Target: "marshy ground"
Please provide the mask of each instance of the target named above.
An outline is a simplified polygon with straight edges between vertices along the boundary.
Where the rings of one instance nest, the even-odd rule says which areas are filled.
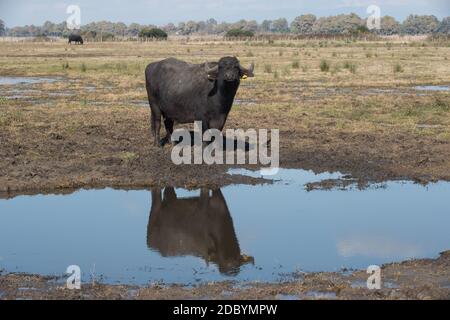
[[[298,167],[320,171],[338,171],[348,173],[361,180],[409,179],[425,182],[450,179],[450,91],[417,90],[416,85],[448,85],[450,81],[449,43],[389,41],[385,42],[308,41],[286,42],[202,42],[170,41],[141,43],[89,43],[83,46],[70,46],[64,43],[1,43],[0,72],[2,76],[29,76],[56,78],[58,81],[0,86],[0,137],[1,141],[0,192],[19,192],[60,188],[168,185],[186,187],[227,184],[232,182],[225,174],[225,166],[175,166],[169,161],[170,147],[160,150],[152,145],[150,135],[150,112],[147,106],[143,70],[148,63],[171,56],[193,62],[213,61],[224,55],[238,55],[243,64],[256,62],[256,77],[243,81],[225,128],[255,128],[280,129],[280,161],[282,167]]]
[[[391,180],[411,180],[424,183],[450,179],[450,43],[444,42],[391,40],[372,42],[302,40],[296,41],[252,42],[196,41],[178,40],[163,42],[132,42],[88,43],[82,46],[70,45],[63,42],[45,43],[24,42],[16,43],[0,42],[0,199],[25,194],[69,192],[78,188],[97,188],[108,187],[137,189],[146,187],[169,186],[186,188],[217,187],[237,183],[258,184],[262,179],[227,174],[228,166],[175,166],[170,159],[170,146],[160,149],[154,146],[150,134],[150,111],[146,100],[144,69],[148,63],[168,57],[174,57],[194,63],[217,60],[225,55],[236,55],[244,65],[255,62],[255,77],[242,82],[225,128],[263,128],[280,130],[280,167],[299,168],[348,174],[361,184]],[[225,283],[213,284],[207,293],[203,287],[190,291],[184,288],[172,288],[175,297],[218,297],[223,290],[232,292],[230,297],[254,297],[268,298],[278,294],[299,294],[287,284],[266,284],[263,291],[259,286],[237,293]],[[32,281],[32,285],[50,288],[41,297],[53,298],[57,297],[76,298],[78,293],[63,292],[40,276],[0,275],[0,297],[26,297],[36,291],[18,290],[20,281]],[[87,289],[87,297],[132,298],[129,287],[100,286]],[[428,285],[428,289],[401,291],[398,298],[449,297],[448,284],[443,287]],[[420,265],[437,267],[436,279],[448,277],[448,257],[418,262],[416,271],[426,276]],[[336,275],[338,283],[344,276],[329,273],[306,277],[323,277],[324,288],[312,283],[307,291],[323,291]],[[164,298],[164,289],[137,289],[140,298]],[[358,297],[360,289],[349,286],[331,292],[346,292],[341,298]],[[31,83],[14,83],[1,77],[30,77],[42,79]],[[394,298],[395,288],[385,294],[366,293],[368,298]],[[329,188],[331,181],[326,181],[310,188]],[[398,266],[409,269],[415,262],[407,262]],[[431,86],[442,86],[437,90],[425,86]]]

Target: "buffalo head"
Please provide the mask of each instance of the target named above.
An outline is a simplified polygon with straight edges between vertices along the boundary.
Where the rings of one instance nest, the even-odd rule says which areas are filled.
[[[205,63],[205,70],[209,80],[223,80],[228,82],[232,82],[237,81],[241,78],[254,76],[253,69],[254,71],[254,66],[252,63],[248,69],[241,66],[239,60],[235,57],[222,57],[218,62],[213,64]]]

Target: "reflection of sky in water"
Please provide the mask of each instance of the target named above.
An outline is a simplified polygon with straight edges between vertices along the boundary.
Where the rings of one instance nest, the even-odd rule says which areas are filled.
[[[46,78],[26,77],[0,77],[0,85],[7,85],[28,84],[34,84],[44,82],[54,82],[58,79],[52,78]]]
[[[449,86],[429,85],[425,85],[423,86],[416,86],[415,88],[416,90],[427,91],[450,91],[450,87]]]
[[[414,257],[436,257],[439,252],[450,248],[450,198],[450,183],[439,183],[424,187],[410,183],[387,183],[387,188],[343,191],[318,191],[306,192],[301,184],[319,180],[306,171],[280,170],[280,176],[291,183],[278,182],[272,185],[250,186],[229,186],[222,189],[242,254],[255,257],[255,265],[244,265],[236,279],[275,280],[280,273],[298,270],[311,271],[330,271],[342,268],[365,268],[369,265],[402,260]],[[207,264],[202,258],[192,256],[164,258],[156,251],[147,248],[147,228],[151,203],[151,193],[147,191],[121,191],[107,189],[96,191],[81,191],[65,196],[23,196],[8,200],[0,200],[0,265],[8,270],[48,274],[62,274],[69,264],[79,264],[87,280],[94,263],[96,272],[105,276],[105,280],[144,283],[149,281],[184,282],[191,283],[197,280],[218,280],[231,278],[220,274],[214,264]],[[177,197],[199,197],[199,191],[187,191],[178,189]],[[321,178],[339,177],[335,174],[321,176]]]

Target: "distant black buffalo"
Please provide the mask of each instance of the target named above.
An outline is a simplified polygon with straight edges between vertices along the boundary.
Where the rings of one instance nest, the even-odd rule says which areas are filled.
[[[217,62],[198,64],[191,64],[172,58],[149,64],[145,70],[146,86],[151,112],[152,131],[154,135],[156,145],[162,146],[170,141],[174,123],[191,123],[195,121],[202,121],[202,130],[213,129],[222,130],[231,108],[242,77],[253,77],[253,64],[247,69],[241,66],[237,58],[233,57],[223,57]],[[161,115],[164,119],[164,123],[167,133],[165,138],[160,139]]]
[[[200,196],[185,198],[178,198],[173,188],[167,187],[162,196],[160,188],[152,190],[152,201],[147,233],[147,244],[150,249],[157,250],[163,257],[192,255],[203,258],[207,263],[212,262],[218,266],[220,272],[226,274],[238,274],[241,266],[250,263],[254,264],[254,257],[241,254],[240,247],[235,232],[232,219],[224,197],[219,189],[210,191],[206,189],[202,190]]]
[[[83,44],[83,40],[81,36],[79,35],[71,34],[69,37],[68,42],[70,45],[73,41],[74,42],[77,44]]]

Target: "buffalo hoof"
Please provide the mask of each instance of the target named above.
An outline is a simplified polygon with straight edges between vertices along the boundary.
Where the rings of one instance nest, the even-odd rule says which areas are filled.
[[[170,138],[164,137],[166,138],[160,139],[159,144],[160,147],[164,147],[167,144],[169,144],[170,146],[171,142]]]

